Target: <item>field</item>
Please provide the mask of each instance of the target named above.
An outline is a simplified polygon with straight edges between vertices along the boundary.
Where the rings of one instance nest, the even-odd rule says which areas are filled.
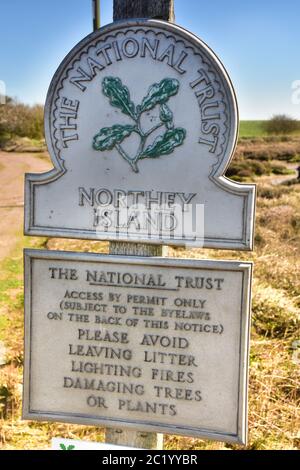
[[[240,124],[239,133],[239,137],[242,138],[246,138],[257,137],[255,138],[263,137],[267,135],[263,127],[264,121],[241,121]]]
[[[249,399],[249,438],[248,449],[300,449],[299,391],[300,335],[300,185],[295,172],[300,163],[300,139],[296,136],[292,138],[280,137],[264,138],[259,120],[252,123],[242,123],[241,136],[249,139],[241,139],[235,156],[226,174],[237,181],[255,181],[258,186],[258,194],[256,222],[255,251],[251,253],[205,250],[169,249],[169,256],[178,257],[252,260],[255,264],[252,309]],[[55,436],[100,441],[104,439],[104,430],[91,427],[21,421],[21,410],[23,350],[23,276],[22,247],[43,247],[78,251],[107,252],[109,244],[97,242],[82,242],[71,240],[26,238],[22,236],[22,173],[30,167],[30,171],[44,171],[51,166],[45,154],[23,155],[0,153],[1,196],[7,198],[0,208],[2,220],[0,246],[0,449],[41,449],[49,447],[51,438]],[[203,449],[238,449],[238,446],[175,436],[165,436],[165,448],[190,450]],[[15,187],[8,186],[12,175],[16,174],[15,183],[20,188],[16,198]],[[8,176],[8,158],[12,158]],[[1,346],[6,349],[1,355]]]
[[[265,125],[266,121],[258,120],[242,120],[240,122],[239,135],[240,139],[257,138],[267,137],[271,137],[272,139],[272,134],[271,136],[266,132]],[[300,135],[300,130],[298,130],[293,132],[294,137],[295,136]]]

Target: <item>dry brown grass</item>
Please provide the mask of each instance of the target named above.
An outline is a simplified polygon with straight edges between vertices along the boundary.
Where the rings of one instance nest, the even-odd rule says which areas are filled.
[[[283,138],[269,137],[270,138],[253,139],[243,140],[239,141],[235,158],[243,156],[248,159],[252,159],[264,161],[272,160],[296,161],[300,160],[300,137],[287,137]]]
[[[293,173],[300,161],[300,137],[268,137],[270,138],[250,139],[241,139],[238,144],[234,158],[226,173],[227,176],[235,180],[242,181],[253,181],[253,176],[272,175],[288,175]]]

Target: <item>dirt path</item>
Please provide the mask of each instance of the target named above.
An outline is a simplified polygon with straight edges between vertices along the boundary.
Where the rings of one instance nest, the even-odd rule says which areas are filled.
[[[292,180],[296,178],[298,174],[297,169],[299,167],[299,163],[287,163],[286,165],[288,169],[292,170],[295,172],[293,174],[285,175],[279,175],[276,177],[273,176],[272,181],[271,179],[271,184],[276,185],[278,185],[289,180]]]
[[[51,162],[44,158],[40,158],[36,155],[27,153],[12,153],[0,152],[0,244],[0,261],[6,257],[17,242],[19,236],[23,229],[24,194],[24,174],[27,172],[39,173],[44,172],[52,168]]]

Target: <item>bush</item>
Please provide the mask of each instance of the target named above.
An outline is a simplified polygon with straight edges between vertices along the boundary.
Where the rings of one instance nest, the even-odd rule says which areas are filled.
[[[256,230],[255,239],[255,244],[257,244],[261,246],[264,246],[266,243],[264,238],[262,234],[257,231]]]
[[[278,175],[283,175],[294,174],[294,171],[290,169],[285,167],[284,165],[278,164],[273,164],[272,167],[272,173]]]
[[[271,168],[269,164],[260,162],[261,161],[252,160],[249,164],[250,169],[252,169],[252,172],[256,175],[261,176],[265,174],[270,174],[271,170]]]
[[[244,157],[251,160],[256,160],[267,161],[271,159],[272,157],[272,156],[269,150],[263,150],[257,151],[253,150],[255,151],[244,151]]]
[[[283,185],[284,183],[284,185],[289,187],[290,186],[299,185],[300,182],[298,178],[294,178],[296,179],[289,180],[282,183]]]
[[[276,157],[278,160],[289,161],[296,161],[297,159],[297,152],[294,150],[289,150],[291,151],[286,150],[281,153],[278,153],[276,156]]]
[[[238,180],[238,178],[246,178],[255,176],[269,175],[271,172],[271,165],[267,162],[263,162],[255,160],[247,160],[239,159],[232,163],[226,172],[226,176],[233,179]]]
[[[244,169],[243,166],[237,163],[232,163],[229,168],[228,168],[226,172],[226,176],[230,178],[230,177],[238,175],[240,171]]]
[[[276,134],[274,135],[283,134],[290,134],[300,128],[299,123],[300,122],[295,119],[293,119],[293,118],[286,115],[276,115],[264,123],[264,127],[265,131],[269,134]]]
[[[8,141],[15,137],[27,137],[31,139],[42,139],[44,134],[43,127],[43,106],[40,105],[30,106],[18,103],[13,100],[8,98],[5,105],[0,106],[0,145],[4,144]]]
[[[239,170],[236,176],[239,176],[241,178],[250,178],[252,175],[252,173],[250,169],[242,169],[240,170]]]
[[[294,312],[289,312],[285,305],[281,305],[276,298],[269,298],[258,294],[253,298],[252,311],[252,323],[257,333],[268,338],[293,338],[294,336],[299,330],[300,323]]]

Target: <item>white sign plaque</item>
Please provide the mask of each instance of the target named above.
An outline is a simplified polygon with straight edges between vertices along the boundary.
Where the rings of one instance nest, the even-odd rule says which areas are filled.
[[[232,261],[208,261],[110,256],[33,250],[25,250],[25,367],[23,413],[24,419],[59,421],[83,424],[123,427],[148,431],[204,437],[231,442],[246,443],[247,415],[247,381],[251,263]]]
[[[79,43],[65,58],[54,76],[47,98],[45,116],[46,140],[54,167],[52,171],[41,175],[27,174],[26,182],[25,234],[31,235],[71,237],[85,239],[115,240],[232,249],[252,249],[255,190],[254,185],[236,183],[223,176],[235,149],[238,129],[238,117],[236,100],[230,80],[223,66],[213,52],[197,37],[178,26],[157,20],[133,20],[114,23],[94,32]]]

